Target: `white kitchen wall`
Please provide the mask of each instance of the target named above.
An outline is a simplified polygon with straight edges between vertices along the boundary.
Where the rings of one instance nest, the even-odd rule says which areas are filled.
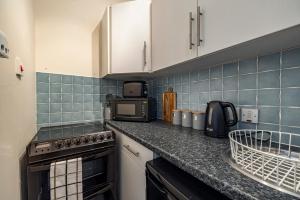
[[[36,131],[36,111],[34,55],[34,26],[33,5],[32,0],[0,0],[0,30],[6,34],[8,40],[10,51],[10,58],[6,59],[0,58],[0,163],[0,200],[20,200],[19,158],[25,151],[26,146]],[[16,77],[14,67],[16,55],[21,58],[25,67],[24,77],[20,80]]]
[[[105,9],[108,5],[123,1],[123,0],[47,0],[35,0],[35,46],[37,50],[35,59],[37,72],[42,72],[59,74],[84,76],[91,77],[99,77],[99,62],[96,61],[100,58],[96,57],[98,49],[92,44],[99,43],[99,24]]]

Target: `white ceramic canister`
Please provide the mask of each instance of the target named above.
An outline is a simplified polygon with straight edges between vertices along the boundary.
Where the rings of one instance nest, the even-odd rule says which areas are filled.
[[[180,110],[175,109],[174,111],[173,109],[172,117],[172,121],[173,125],[181,125],[182,123],[182,111]]]
[[[111,120],[112,119],[111,112],[111,108],[109,107],[105,107],[104,110],[104,119],[107,120]]]
[[[206,113],[204,112],[193,112],[193,114],[192,125],[193,129],[200,130],[204,130],[205,128],[205,117]]]
[[[182,113],[182,126],[185,127],[192,127],[192,112],[189,110],[183,110]]]

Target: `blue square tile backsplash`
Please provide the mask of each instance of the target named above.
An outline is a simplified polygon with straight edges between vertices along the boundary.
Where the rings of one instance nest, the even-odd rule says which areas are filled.
[[[300,133],[300,48],[296,48],[289,50],[283,51],[271,54],[243,60],[235,60],[231,62],[178,74],[170,71],[169,75],[155,78],[149,82],[149,94],[157,99],[158,118],[162,118],[162,93],[171,87],[177,92],[177,108],[182,109],[187,109],[204,111],[208,101],[217,100],[228,101],[234,103],[237,108],[259,108],[259,124],[252,124],[239,122],[237,128],[254,128]],[[64,124],[87,121],[102,120],[102,112],[105,95],[109,93],[119,95],[122,93],[122,81],[76,76],[41,73],[37,72],[37,119],[38,127]]]
[[[294,49],[282,51],[268,55],[260,56],[243,60],[237,60],[219,65],[178,74],[172,72],[168,75],[163,77],[158,77],[154,82],[154,89],[158,103],[158,117],[162,119],[162,94],[168,87],[172,87],[177,94],[177,108],[182,109],[187,109],[204,111],[206,108],[206,102],[213,100],[231,101],[238,108],[259,108],[259,124],[239,123],[237,128],[253,128],[283,131],[288,131],[300,133],[300,48],[294,48]]]
[[[37,72],[37,127],[51,126],[89,121],[102,120],[102,114],[103,104],[105,100],[105,96],[107,93],[111,93],[115,95],[121,95],[122,89],[122,81],[110,80],[96,78],[76,76],[43,73]]]

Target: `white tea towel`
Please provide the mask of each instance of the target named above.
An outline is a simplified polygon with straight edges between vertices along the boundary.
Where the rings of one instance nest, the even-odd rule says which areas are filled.
[[[75,158],[77,159],[72,159],[64,161],[57,162],[51,163],[50,172],[50,180],[51,196],[51,200],[81,200],[83,199],[82,188],[82,159],[80,158]]]
[[[74,199],[75,200],[81,200],[83,199],[82,190],[82,160],[81,158],[77,158],[77,159],[68,160],[67,163],[67,172],[68,170],[67,179],[67,184],[68,200]]]
[[[59,161],[61,162],[57,162],[51,163],[51,166],[52,170],[50,170],[50,177],[65,175],[66,171],[66,163],[67,165],[66,161]]]
[[[75,173],[70,173],[72,174],[68,174],[67,177],[67,183],[68,185],[73,184],[78,182],[82,182],[82,173],[77,173],[79,174]]]
[[[78,183],[76,184],[72,184],[67,186],[68,195],[72,195],[80,193],[82,193],[82,183]]]
[[[51,189],[56,188],[54,187],[59,187],[67,185],[66,184],[66,177],[67,176],[63,175],[62,176],[50,177],[50,181]],[[55,184],[54,182],[55,180]]]
[[[77,159],[72,159],[67,161],[67,168],[68,174],[72,173],[76,173],[80,171],[82,171],[82,159],[80,158],[75,158]]]
[[[64,186],[60,187],[59,187],[52,189],[51,190],[51,200],[58,200],[58,199],[66,197],[66,187]]]
[[[50,172],[50,182],[51,196],[51,200],[56,200],[66,197],[66,186],[65,188],[66,182],[66,169],[67,162],[65,161],[59,161],[61,162],[57,162],[51,163]]]
[[[84,194],[80,193],[76,195],[72,195],[68,196],[68,200],[83,200],[83,195]]]

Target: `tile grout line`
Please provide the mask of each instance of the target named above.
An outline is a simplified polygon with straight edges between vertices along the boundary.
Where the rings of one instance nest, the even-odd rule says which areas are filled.
[[[189,106],[189,110],[191,110],[191,76],[190,78],[191,74],[189,71],[188,81],[189,89],[189,96],[188,94],[189,100],[188,104]]]
[[[50,76],[52,75],[48,74],[48,81],[49,85],[48,88],[49,86],[48,101],[49,112],[48,117],[48,126],[50,126],[50,125],[51,119],[50,121],[51,113],[51,105],[50,107],[51,103],[51,80]]]
[[[62,117],[63,119],[62,111],[62,103],[63,105],[62,96],[62,79],[63,75],[61,75],[60,78],[60,90],[61,94],[60,92],[61,102],[60,107],[61,115],[60,113],[61,117],[60,115],[60,121],[61,123],[60,124],[64,123],[63,122],[63,121]]]
[[[224,64],[222,64],[222,74],[221,79],[222,83],[221,88],[222,86],[222,98],[221,96],[223,102],[224,100],[224,77],[223,79],[224,73]]]
[[[283,52],[281,49],[280,54],[280,67],[279,82],[279,132],[283,131],[282,130],[281,125],[282,127],[282,58]]]
[[[183,109],[183,99],[182,96],[183,98],[182,92],[183,94],[182,90],[183,86],[182,88],[182,76],[184,75],[180,75],[180,109]]]
[[[208,89],[209,97],[208,98],[210,102],[211,100],[211,67],[209,67],[209,88]]]
[[[256,109],[258,109],[258,87],[259,89],[258,83],[259,85],[258,81],[259,77],[258,78],[259,73],[258,75],[259,67],[259,58],[257,55],[256,60],[256,71],[257,69],[256,74]],[[259,118],[258,119],[258,124],[257,122],[255,126],[257,131],[258,128]]]
[[[92,78],[92,93],[91,91],[92,95],[92,112],[91,110],[93,117],[93,119],[96,120],[95,114],[94,111],[94,94],[95,96],[94,91],[94,79],[96,78],[92,77],[91,80]],[[118,87],[118,83],[117,82],[116,86],[117,88]],[[117,93],[117,89],[118,90],[116,87],[116,93]]]
[[[74,76],[71,76],[72,86],[72,105],[71,108],[72,106],[71,110],[72,108],[71,120],[73,120],[74,105]]]
[[[82,81],[83,94],[82,92],[83,95],[82,98],[83,104],[82,102],[83,106],[82,115],[82,119],[80,120],[84,121],[85,117],[85,111],[84,113],[85,109],[85,99],[84,84],[84,76],[82,79],[83,83]]]
[[[239,93],[240,89],[239,91],[240,87],[239,85],[240,71],[240,60],[238,60],[237,67],[237,103],[238,105],[240,104]],[[237,118],[242,118],[240,117],[241,115],[241,107],[239,106],[239,117]],[[241,128],[240,127],[240,123],[237,123],[237,129]]]

